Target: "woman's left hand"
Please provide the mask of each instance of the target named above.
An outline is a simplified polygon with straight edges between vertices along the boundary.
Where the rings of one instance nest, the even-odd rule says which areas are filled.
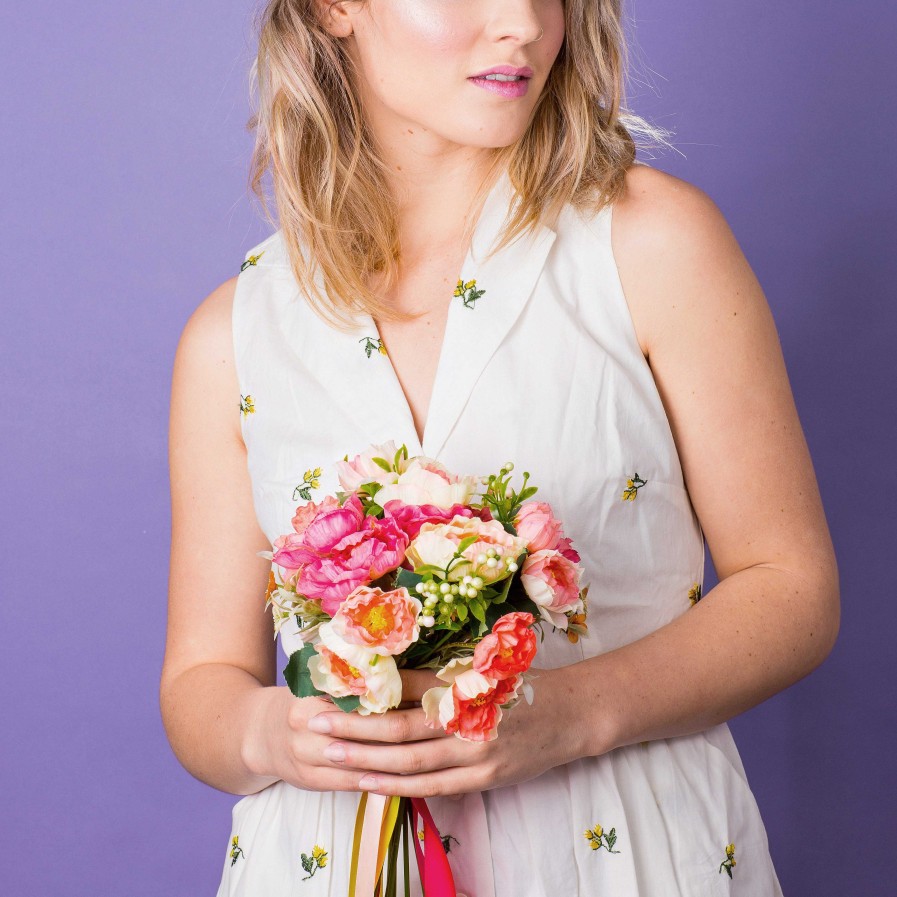
[[[309,721],[308,728],[334,737],[323,753],[330,764],[337,768],[358,770],[358,790],[410,797],[430,797],[485,790],[528,780],[553,767],[586,756],[587,733],[574,703],[575,693],[561,669],[531,670],[534,696],[531,706],[523,696],[513,708],[504,712],[498,727],[498,738],[484,742],[469,742],[436,728],[426,730],[433,735],[420,740],[425,711],[418,705],[365,716],[336,710],[320,713]],[[445,685],[428,671],[402,671],[405,699],[417,702],[428,687]]]

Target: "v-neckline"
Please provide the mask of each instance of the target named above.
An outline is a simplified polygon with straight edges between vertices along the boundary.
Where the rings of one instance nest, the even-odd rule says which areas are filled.
[[[437,460],[487,365],[517,320],[534,289],[557,233],[542,222],[487,258],[515,195],[507,171],[503,171],[489,190],[481,208],[459,277],[466,284],[475,279],[480,298],[466,306],[462,296],[451,297],[423,430],[423,440],[419,438],[409,403],[391,361],[377,350],[379,333],[369,312],[355,314],[356,327],[345,331],[334,328],[297,296],[299,314],[293,320],[288,337],[303,368],[329,396],[335,413],[345,415],[358,429],[366,444],[341,446],[339,454],[361,452],[370,444],[406,444],[410,455],[422,454]],[[297,412],[301,414],[301,395],[297,395]],[[323,289],[319,269],[316,274],[319,289]]]
[[[397,392],[406,413],[406,423],[414,437],[414,446],[408,446],[410,455],[422,454],[427,456],[428,434],[434,414],[434,401],[438,396],[438,390],[450,344],[453,340],[454,329],[458,328],[457,309],[464,306],[453,295],[449,302],[435,371],[430,391],[422,435],[418,434],[411,405],[387,350],[384,361],[392,388]],[[464,280],[462,273],[473,269],[475,262],[480,261],[498,233],[500,226],[504,222],[512,192],[507,170],[503,170],[497,177],[484,199],[464,257],[458,280]],[[360,323],[377,334],[377,340],[383,345],[379,329],[372,316],[367,311],[357,316]]]

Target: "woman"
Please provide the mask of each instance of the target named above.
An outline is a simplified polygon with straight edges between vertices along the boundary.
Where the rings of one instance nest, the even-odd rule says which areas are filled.
[[[834,554],[771,315],[759,285],[717,207],[697,188],[634,161],[633,134],[652,132],[619,108],[624,57],[618,0],[354,0],[271,0],[262,24],[258,71],[261,94],[254,186],[271,171],[280,229],[246,256],[241,272],[204,299],[182,333],[175,363],[170,436],[173,526],[168,640],[161,686],[162,717],[183,766],[211,786],[239,795],[219,895],[344,894],[359,791],[426,796],[446,844],[458,891],[477,897],[595,894],[634,895],[779,894],[764,829],[725,721],[800,679],[826,658],[837,634],[839,593]],[[269,565],[256,555],[289,527],[302,470],[322,467],[319,498],[338,489],[333,462],[391,438],[462,473],[483,474],[510,460],[530,473],[580,551],[589,583],[589,637],[573,642],[553,632],[539,646],[535,700],[508,713],[496,741],[472,744],[426,728],[418,701],[432,674],[405,672],[402,708],[364,718],[277,686],[271,620],[262,610]],[[702,596],[704,535],[721,582]],[[299,644],[296,632],[281,633],[287,654]]]

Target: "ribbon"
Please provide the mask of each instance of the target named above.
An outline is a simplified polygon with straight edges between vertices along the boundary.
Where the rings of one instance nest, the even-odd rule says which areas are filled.
[[[411,798],[415,850],[425,897],[457,897],[454,880],[441,837],[423,798]],[[416,835],[419,816],[424,826],[424,838],[423,851]]]
[[[380,897],[384,882],[388,893],[394,893],[398,878],[398,836],[404,834],[403,866],[406,895],[409,888],[408,838],[412,840],[425,897],[457,897],[453,878],[441,837],[423,798],[388,797],[365,791],[361,796],[356,817],[349,877],[348,897]],[[424,837],[422,846],[417,834],[419,824],[423,826]],[[400,814],[403,818],[402,831],[396,832]]]

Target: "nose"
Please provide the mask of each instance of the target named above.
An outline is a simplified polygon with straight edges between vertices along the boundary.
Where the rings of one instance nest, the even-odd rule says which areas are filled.
[[[488,31],[492,40],[501,40],[507,37],[515,39],[518,43],[525,44],[539,40],[543,32],[543,27],[536,9],[536,5],[530,0],[506,0],[497,2],[493,1],[490,5],[493,9],[493,14]]]

